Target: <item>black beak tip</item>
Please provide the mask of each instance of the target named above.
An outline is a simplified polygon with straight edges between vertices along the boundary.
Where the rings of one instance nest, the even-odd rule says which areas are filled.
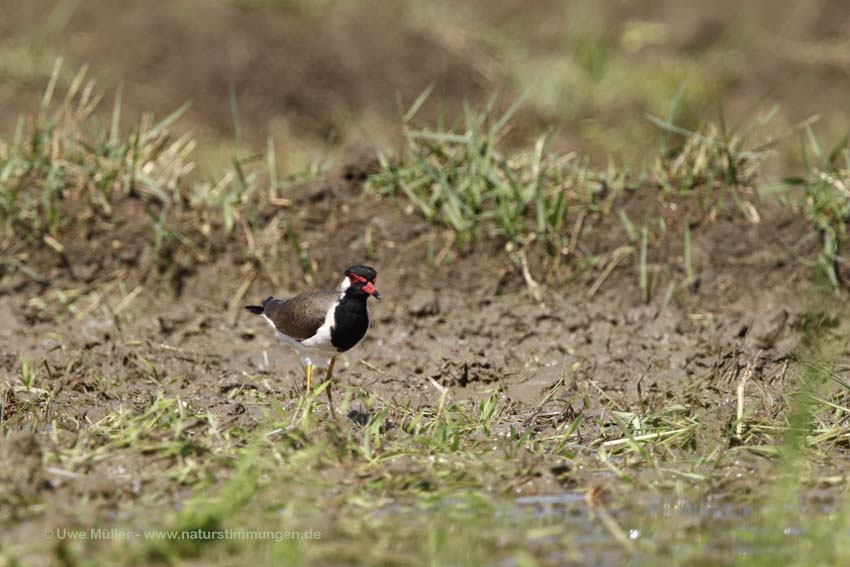
[[[381,297],[380,293],[376,290],[374,290],[372,294],[372,295],[376,300],[381,301]]]

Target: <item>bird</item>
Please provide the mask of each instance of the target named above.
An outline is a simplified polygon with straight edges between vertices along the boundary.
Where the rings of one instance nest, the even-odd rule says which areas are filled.
[[[369,296],[381,301],[381,295],[375,287],[377,272],[370,266],[356,265],[345,270],[344,277],[337,290],[305,292],[288,299],[280,299],[270,296],[257,305],[244,306],[250,313],[261,316],[272,326],[278,339],[295,350],[306,370],[306,383],[307,393],[311,391],[312,370],[315,363],[327,362],[326,391],[332,417],[336,421],[330,382],[332,377],[337,355],[355,347],[366,335],[370,324],[367,302]]]

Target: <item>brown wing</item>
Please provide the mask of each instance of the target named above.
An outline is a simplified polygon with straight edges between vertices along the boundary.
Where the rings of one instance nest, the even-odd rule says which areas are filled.
[[[313,336],[325,321],[326,312],[337,302],[339,296],[338,292],[330,291],[304,293],[287,300],[275,299],[273,298],[263,302],[263,314],[271,320],[280,332],[295,340],[302,341]]]

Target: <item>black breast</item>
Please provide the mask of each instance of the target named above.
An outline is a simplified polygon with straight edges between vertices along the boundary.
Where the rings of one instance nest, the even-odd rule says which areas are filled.
[[[365,298],[350,298],[346,297],[336,306],[334,317],[335,323],[331,330],[331,344],[340,352],[347,351],[356,345],[365,335],[369,326],[369,318]]]

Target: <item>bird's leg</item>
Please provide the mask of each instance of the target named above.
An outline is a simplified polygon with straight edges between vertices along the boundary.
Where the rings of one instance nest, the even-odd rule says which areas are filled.
[[[306,383],[307,393],[309,394],[311,391],[312,366],[312,365],[311,361],[310,363],[309,361],[306,366]]]
[[[326,391],[329,403],[329,406],[333,421],[336,421],[336,417],[332,395],[331,390],[332,385],[331,381],[336,358],[335,356],[331,357],[326,377],[327,385]]]

